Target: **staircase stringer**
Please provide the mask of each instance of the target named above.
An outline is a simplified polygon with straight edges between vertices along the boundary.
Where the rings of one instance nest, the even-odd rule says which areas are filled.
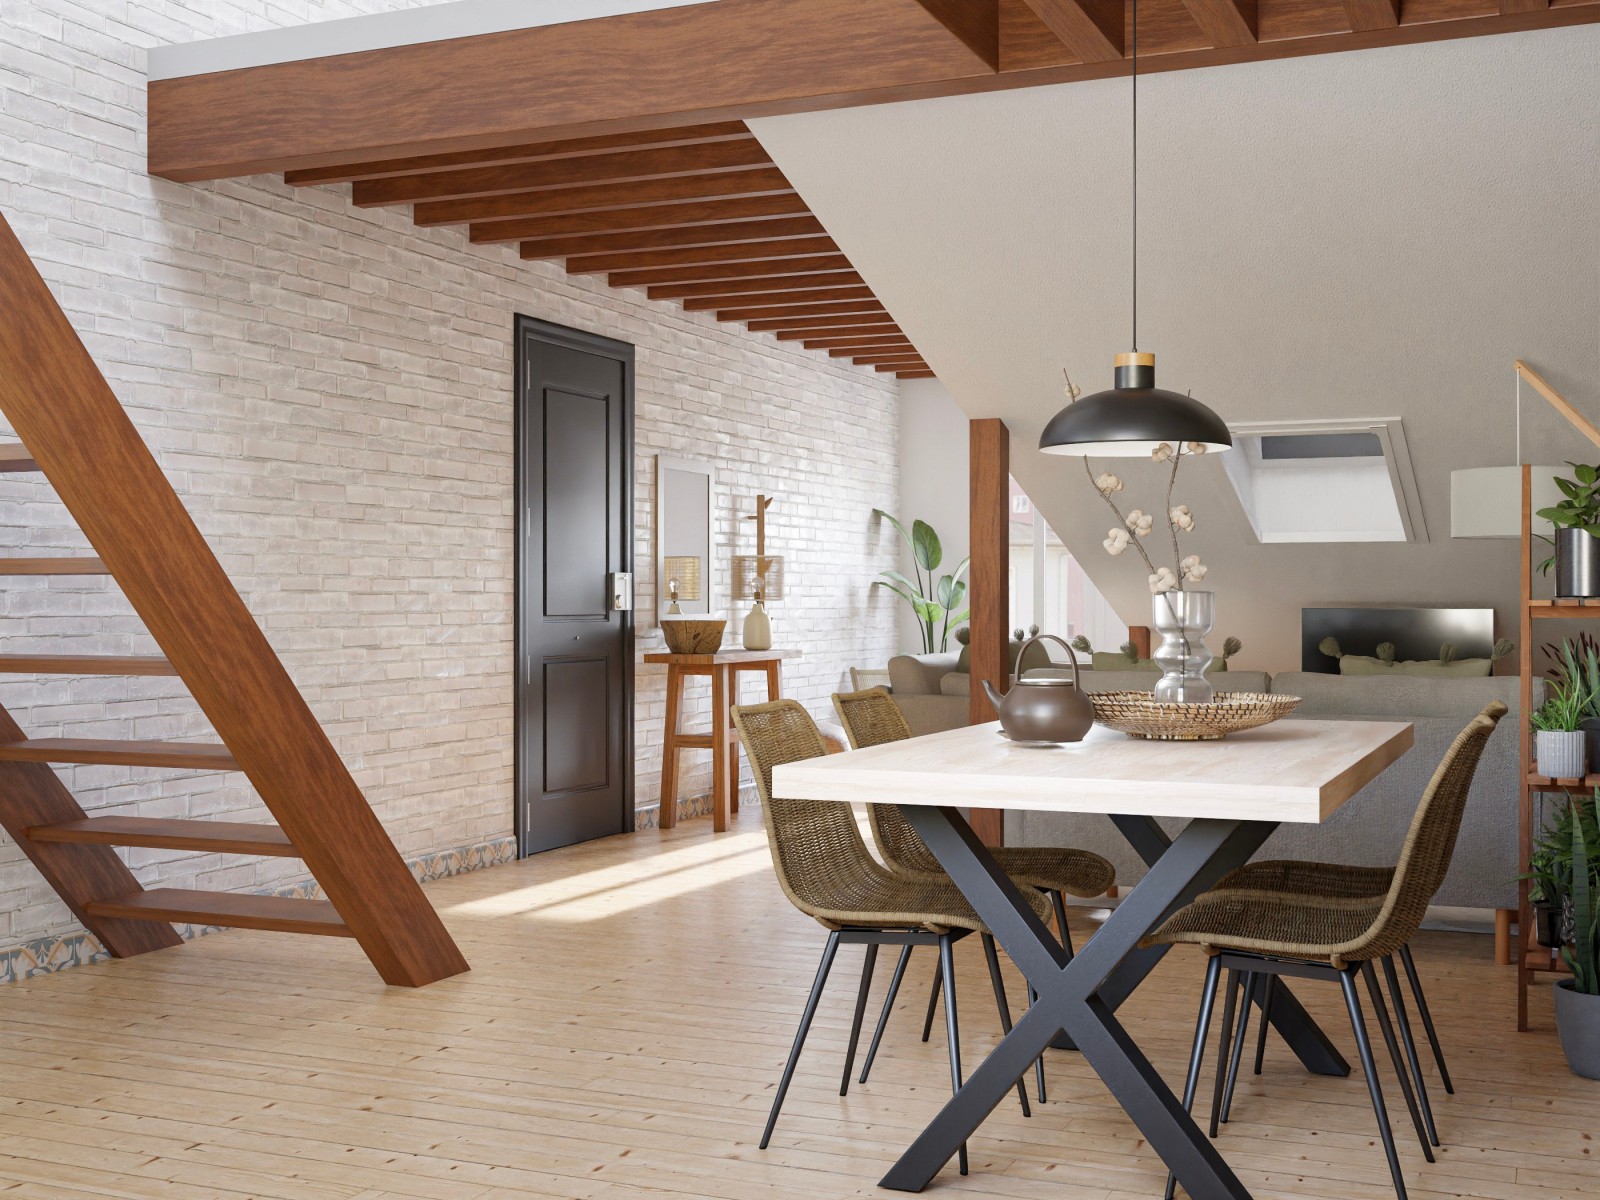
[[[467,970],[467,964],[288,674],[7,223],[0,216],[0,413],[4,414],[232,755],[380,974],[388,983],[417,986]],[[0,809],[15,802],[0,794]]]

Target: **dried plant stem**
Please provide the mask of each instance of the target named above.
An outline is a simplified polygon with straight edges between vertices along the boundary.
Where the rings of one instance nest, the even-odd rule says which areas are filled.
[[[1130,541],[1149,569],[1151,575],[1157,574],[1157,569],[1145,549],[1137,533],[1129,528],[1126,517],[1107,493],[1099,488],[1087,456],[1082,459],[1087,474],[1095,491],[1117,517],[1119,526],[1129,531]]]
[[[1166,496],[1166,519],[1169,529],[1174,557],[1174,572],[1177,577],[1179,590],[1184,590],[1184,579],[1181,563],[1182,556],[1179,544],[1177,527],[1171,518],[1173,493],[1183,450],[1181,443],[1174,451]]]

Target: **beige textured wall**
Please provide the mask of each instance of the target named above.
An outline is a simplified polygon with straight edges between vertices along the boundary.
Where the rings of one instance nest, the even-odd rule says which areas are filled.
[[[718,461],[718,544],[729,554],[755,492],[775,493],[770,545],[787,556],[790,593],[773,614],[781,641],[807,653],[788,673],[789,690],[820,712],[850,665],[882,665],[895,646],[895,610],[865,585],[896,553],[892,538],[869,520],[873,506],[896,506],[898,391],[886,377],[564,273],[552,264],[518,262],[513,248],[469,248],[462,230],[414,231],[407,213],[355,211],[344,188],[296,191],[268,178],[187,187],[144,175],[143,46],[401,6],[396,3],[31,1],[0,6],[0,210],[13,225],[405,855],[502,839],[512,831],[512,317],[522,312],[636,344],[640,651],[654,648],[651,508],[657,452]],[[177,680],[18,679],[0,681],[0,699],[34,736],[205,738],[208,728]],[[91,581],[10,579],[0,597],[0,632],[9,651],[150,652],[153,648],[116,588]],[[265,818],[243,777],[88,767],[62,771],[87,808],[145,815]],[[86,545],[46,486],[18,476],[0,479],[0,554],[83,551]],[[72,931],[71,918],[10,841],[0,842],[0,950]],[[294,878],[298,862],[132,851],[128,856],[145,883],[250,890]],[[663,677],[644,667],[638,673],[638,803],[652,806],[657,794]]]

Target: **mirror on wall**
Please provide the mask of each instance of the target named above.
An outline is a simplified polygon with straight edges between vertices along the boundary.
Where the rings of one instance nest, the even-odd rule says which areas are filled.
[[[709,463],[657,456],[656,532],[656,576],[658,583],[658,614],[707,614],[714,611],[714,577],[713,530],[715,468]]]

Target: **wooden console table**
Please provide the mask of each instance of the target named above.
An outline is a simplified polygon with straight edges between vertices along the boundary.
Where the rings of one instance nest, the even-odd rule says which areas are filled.
[[[679,754],[684,749],[711,749],[713,757],[713,816],[715,833],[728,830],[731,813],[738,811],[739,763],[737,737],[729,717],[729,708],[739,702],[739,674],[761,671],[766,677],[768,701],[780,698],[781,660],[799,657],[799,651],[775,650],[760,651],[730,650],[709,654],[646,653],[643,662],[668,666],[659,823],[662,829],[674,828],[677,817]],[[709,677],[712,685],[712,727],[710,733],[685,733],[681,726],[683,687],[690,677]]]

